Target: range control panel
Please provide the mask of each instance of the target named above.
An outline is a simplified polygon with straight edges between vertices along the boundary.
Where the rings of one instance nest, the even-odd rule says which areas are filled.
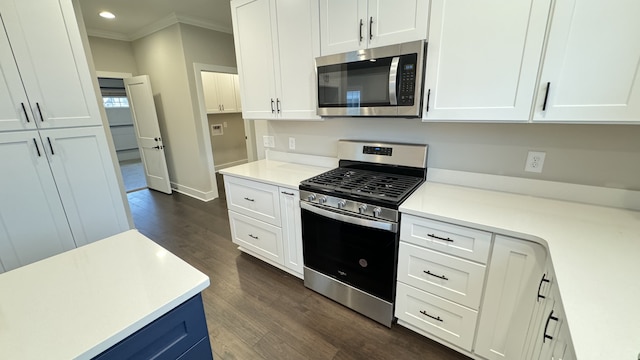
[[[388,156],[392,156],[392,152],[393,148],[391,147],[387,147],[367,146],[363,146],[363,154],[377,155]]]

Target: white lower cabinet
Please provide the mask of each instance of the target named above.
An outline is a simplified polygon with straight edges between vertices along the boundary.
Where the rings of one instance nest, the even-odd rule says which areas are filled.
[[[483,305],[480,310],[480,316],[475,347],[475,353],[480,355],[487,359],[521,359],[527,331],[536,300],[539,281],[545,270],[546,251],[541,245],[531,242],[500,235],[496,235],[485,288]]]
[[[398,319],[398,323],[422,334],[445,342],[470,353],[472,349],[485,276],[486,262],[491,244],[492,234],[486,232],[442,222],[403,214],[401,222],[395,315]]]
[[[451,347],[475,359],[502,360],[521,359],[574,359],[573,350],[549,259],[543,246],[533,242],[425,218],[402,214],[398,263],[396,306],[395,314],[399,324]]]
[[[418,329],[434,335],[466,350],[471,350],[478,312],[450,301],[399,282],[397,286],[396,303],[396,317]]]
[[[233,242],[245,249],[260,255],[270,261],[284,266],[284,254],[281,228],[274,226],[244,215],[229,211],[229,217]]]
[[[528,360],[560,360],[564,359],[569,360],[575,360],[575,356],[562,304],[560,300],[559,290],[554,278],[551,264],[548,261],[545,273],[539,284],[539,290],[535,307],[529,326],[525,347],[525,351],[522,358]]]
[[[232,237],[234,243],[239,245],[240,250],[259,258],[299,278],[303,278],[301,220],[298,190],[227,175],[224,179]]]

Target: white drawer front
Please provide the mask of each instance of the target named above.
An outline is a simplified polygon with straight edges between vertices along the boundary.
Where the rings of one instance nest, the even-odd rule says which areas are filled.
[[[426,247],[446,253],[482,263],[486,264],[488,258],[492,235],[491,233],[470,228],[413,216],[412,215],[402,214],[401,223],[401,240],[421,246]]]
[[[466,350],[471,351],[477,317],[477,312],[441,298],[427,293],[401,283],[397,283],[396,307],[395,314],[397,318]]]
[[[440,296],[471,308],[478,309],[483,288],[486,267],[476,263],[403,242],[400,241],[398,267],[398,280],[404,283]]]
[[[284,265],[284,254],[283,247],[282,232],[280,228],[231,211],[229,211],[229,218],[233,242],[248,250],[256,253],[277,264]]]
[[[224,175],[225,185],[225,190],[228,209],[249,216],[276,226],[281,226],[281,216],[278,187],[276,186],[248,180]]]

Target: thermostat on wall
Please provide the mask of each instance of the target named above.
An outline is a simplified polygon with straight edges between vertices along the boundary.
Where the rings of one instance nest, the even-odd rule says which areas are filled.
[[[211,127],[211,136],[223,135],[223,125],[221,124],[212,124]]]

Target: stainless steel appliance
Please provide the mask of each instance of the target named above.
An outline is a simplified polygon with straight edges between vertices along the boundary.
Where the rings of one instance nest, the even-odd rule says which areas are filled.
[[[338,145],[339,167],[304,181],[299,185],[301,202],[304,267],[304,285],[389,327],[392,323],[393,317],[400,217],[398,207],[426,178],[427,145],[386,143],[341,140]]]
[[[349,116],[420,117],[423,103],[423,80],[426,46],[424,40],[394,45],[320,57],[316,58],[318,100],[317,105],[317,113],[321,116]]]

